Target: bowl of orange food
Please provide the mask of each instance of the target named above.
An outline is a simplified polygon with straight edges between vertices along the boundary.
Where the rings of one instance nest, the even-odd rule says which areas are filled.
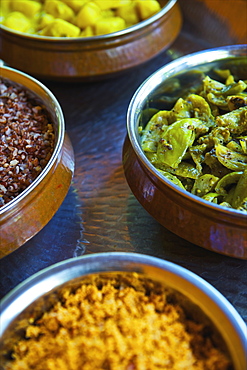
[[[0,67],[1,74],[0,81],[1,96],[0,101],[1,109],[0,132],[0,169],[1,173],[0,184],[0,238],[1,242],[0,253],[1,258],[18,248],[31,238],[44,227],[57,211],[64,199],[70,186],[74,171],[74,154],[70,140],[65,130],[65,124],[62,110],[58,102],[49,89],[31,76],[9,67]]]
[[[2,10],[0,58],[9,66],[17,68],[38,78],[44,78],[63,81],[97,79],[113,75],[138,65],[152,58],[171,44],[179,33],[181,26],[181,12],[176,0],[91,0],[18,0],[4,0],[1,4]]]
[[[211,285],[190,271],[173,263],[146,255],[113,252],[95,254],[67,260],[51,266],[29,278],[18,286],[3,299],[1,306],[2,323],[1,327],[2,337],[0,350],[1,362],[6,370],[26,368],[45,369],[62,369],[66,368],[94,370],[106,368],[112,370],[117,368],[126,369],[188,369],[243,370],[246,362],[246,326],[242,318],[227,300]]]
[[[234,45],[200,52],[182,57],[158,70],[141,85],[133,97],[128,110],[127,123],[128,132],[123,150],[123,164],[127,181],[133,193],[146,210],[164,226],[181,237],[197,245],[218,253],[243,259],[247,259],[247,153],[246,149],[247,131],[247,81],[246,45]]]

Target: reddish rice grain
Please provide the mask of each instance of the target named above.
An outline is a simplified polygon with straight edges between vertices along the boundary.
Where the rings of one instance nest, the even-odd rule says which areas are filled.
[[[45,109],[32,99],[28,92],[21,87],[15,85],[9,81],[0,78],[0,208],[16,197],[31,184],[44,168],[48,162],[54,149],[54,132],[52,124]]]

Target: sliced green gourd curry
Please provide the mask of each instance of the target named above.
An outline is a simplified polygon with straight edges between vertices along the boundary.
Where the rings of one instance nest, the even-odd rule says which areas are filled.
[[[205,200],[227,207],[236,209],[247,213],[247,81],[235,81],[230,70],[218,70],[219,77],[224,77],[225,84],[205,75],[200,88],[196,91],[178,99],[171,110],[160,110],[153,115],[145,127],[139,127],[142,148],[147,158],[160,172],[164,176],[178,186]]]

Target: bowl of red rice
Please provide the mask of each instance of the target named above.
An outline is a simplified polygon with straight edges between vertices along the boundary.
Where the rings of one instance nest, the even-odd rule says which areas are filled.
[[[1,67],[0,128],[0,170],[1,174],[0,183],[0,237],[1,241],[0,256],[1,258],[22,245],[44,227],[58,209],[68,191],[74,171],[74,160],[73,149],[66,133],[63,114],[60,106],[53,93],[37,80],[26,74],[14,69],[6,67]]]

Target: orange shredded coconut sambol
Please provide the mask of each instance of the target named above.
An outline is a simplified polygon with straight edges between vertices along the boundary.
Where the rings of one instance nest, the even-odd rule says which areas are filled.
[[[65,288],[57,301],[37,319],[30,319],[29,324],[25,331],[25,337],[17,342],[14,346],[4,369],[24,370],[28,369],[43,370],[123,370],[199,369],[222,370],[230,369],[230,363],[227,357],[212,341],[205,325],[188,318],[183,310],[173,297],[169,289],[133,273],[108,276],[107,278],[96,275],[87,282],[81,282],[80,286],[75,289]]]

